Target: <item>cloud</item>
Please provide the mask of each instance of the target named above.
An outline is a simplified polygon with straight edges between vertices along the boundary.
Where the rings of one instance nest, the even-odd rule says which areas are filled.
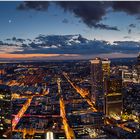
[[[102,29],[106,30],[109,30],[120,31],[117,27],[118,26],[111,26],[103,24],[97,24],[93,26],[96,28]]]
[[[12,39],[9,38],[5,39],[5,41],[12,41],[10,40]]]
[[[140,15],[135,19],[140,20]]]
[[[40,35],[34,39],[30,42],[27,41],[28,39],[25,40],[26,43],[13,43],[13,44],[1,41],[0,42],[0,51],[1,53],[20,54],[74,54],[87,55],[102,54],[107,53],[105,54],[116,53],[124,53],[128,54],[132,53],[136,53],[139,51],[140,47],[140,42],[130,41],[116,41],[111,44],[109,42],[101,40],[95,40],[97,39],[91,40],[89,40],[85,38],[80,35]],[[129,35],[128,37],[126,36],[125,38],[129,38]]]
[[[62,23],[66,23],[67,24],[69,22],[68,19],[64,18],[62,21]]]
[[[0,45],[3,45],[4,44],[3,41],[0,41]]]
[[[136,54],[131,54],[117,53],[113,53],[107,54],[109,53],[105,54],[107,53],[103,54],[95,54],[87,55],[71,54],[0,54],[0,60],[7,61],[12,61],[10,60],[14,61],[14,60],[16,61],[23,60],[21,61],[26,60],[38,61],[47,60],[83,60],[81,59],[85,60],[92,59],[96,57],[107,58],[132,58],[136,57]]]
[[[131,34],[132,32],[132,28],[136,28],[136,24],[129,24],[129,28],[131,29],[128,29],[128,34]]]
[[[96,2],[86,1],[88,2],[84,1],[59,1],[55,3],[59,4],[58,5],[66,11],[70,11],[71,12],[76,16],[81,18],[87,25],[92,26],[92,25],[97,23],[102,20],[103,17],[106,13],[106,4],[102,2]]]
[[[128,36],[124,36],[123,38],[126,39],[130,39],[132,37]]]
[[[91,27],[102,29],[118,31],[120,30],[115,26],[112,26],[106,25],[102,23],[100,23],[106,14],[107,10],[110,5],[110,2],[106,2],[94,1],[95,2],[89,1],[59,1],[55,2],[52,2],[58,5],[62,8],[65,10],[63,11],[68,11],[72,13],[77,17],[81,19],[88,27],[93,28]],[[36,1],[32,2],[30,1],[26,1],[24,2],[18,6],[18,9],[23,10],[27,10],[31,9],[39,11],[46,11],[48,8],[50,2],[45,1],[41,2]],[[66,23],[66,21],[63,22]]]
[[[134,28],[136,27],[136,24],[130,24],[129,27]]]
[[[17,42],[22,43],[26,40],[24,39],[14,37],[10,40]]]
[[[0,45],[0,54],[1,54],[5,53],[3,54],[8,53],[18,52],[19,53],[23,51],[23,48],[19,46],[15,45]]]
[[[67,1],[68,2],[64,1],[66,2],[58,1],[60,2],[55,2],[60,6],[66,11],[72,12],[75,16],[80,18],[88,27],[92,28],[92,27],[101,29],[112,30],[118,31],[120,30],[116,27],[114,27],[100,23],[106,14],[107,10],[108,6],[109,8],[108,2],[103,2],[97,1],[91,2],[93,1],[80,1],[82,2],[78,1],[73,2]]]
[[[128,34],[131,34],[132,30],[130,29],[128,29]]]
[[[5,45],[8,46],[19,46],[15,43],[10,43],[2,41],[0,41],[0,47]],[[9,39],[7,40],[6,38],[6,41],[12,40],[13,39]]]
[[[131,15],[139,15],[140,13],[140,2],[138,1],[114,1],[112,5],[112,7],[114,10],[115,11],[122,11],[127,13]]]
[[[21,3],[17,8],[19,10],[31,10],[42,11],[46,11],[48,9],[49,3],[50,2],[44,1],[25,1]]]
[[[20,10],[28,10],[30,9],[38,11],[47,11],[48,7],[49,7],[50,3],[54,3],[58,5],[66,11],[68,11],[72,13],[77,17],[81,19],[84,23],[90,27],[98,28],[101,29],[114,30],[114,27],[110,27],[108,28],[109,25],[104,25],[102,24],[104,23],[100,23],[105,17],[108,12],[108,9],[111,8],[114,12],[119,11],[121,11],[131,15],[137,15],[137,18],[139,18],[140,14],[140,2],[138,1],[58,1],[54,2],[44,1],[23,1],[17,8]],[[97,25],[99,24],[103,25],[103,29],[101,26],[99,26]],[[107,28],[105,27],[107,26]],[[117,30],[118,32],[118,29]]]

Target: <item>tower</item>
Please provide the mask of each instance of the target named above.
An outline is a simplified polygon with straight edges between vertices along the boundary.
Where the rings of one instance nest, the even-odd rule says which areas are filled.
[[[104,94],[104,85],[103,87],[104,80],[106,77],[110,77],[110,61],[107,59],[96,58],[92,60],[91,61],[91,71],[92,87],[91,96],[92,100],[94,100],[98,109],[98,110],[103,111]]]
[[[102,62],[100,58],[96,58],[93,60],[91,60],[91,73],[92,87],[92,91],[91,95],[92,93],[91,98],[97,102],[99,100],[103,98],[103,85],[102,87],[103,83],[103,79],[102,81],[103,77]]]
[[[137,67],[136,65],[137,69],[138,81],[140,81],[140,52],[137,58]]]
[[[123,104],[122,91],[122,78],[120,77],[111,77],[109,78],[105,78],[104,85],[105,100],[104,103],[104,113],[108,116],[116,115],[120,116],[122,112],[123,108]]]
[[[105,78],[106,77],[110,77],[110,62],[111,64],[110,60],[106,59],[104,59],[103,58],[102,63],[103,77],[103,82]]]

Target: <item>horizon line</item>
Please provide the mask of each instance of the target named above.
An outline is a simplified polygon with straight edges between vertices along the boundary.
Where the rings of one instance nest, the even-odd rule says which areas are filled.
[[[133,54],[119,53],[108,53],[92,54],[59,54],[55,53],[57,54],[0,54],[0,60],[81,60],[81,59],[85,60],[92,59],[97,57],[106,58],[134,58],[138,56],[138,53]]]

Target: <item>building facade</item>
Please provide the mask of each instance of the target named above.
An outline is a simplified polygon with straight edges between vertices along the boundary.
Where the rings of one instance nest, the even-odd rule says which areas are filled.
[[[105,77],[110,77],[110,61],[107,59],[96,58],[92,60],[91,61],[91,82],[92,84],[91,97],[95,102],[97,107],[99,111],[103,111],[104,94],[104,88],[103,90],[104,86],[103,85]]]
[[[103,79],[102,81],[103,77],[102,64],[102,62],[100,58],[96,58],[93,60],[91,60],[91,76],[92,86],[91,97],[95,102],[99,102],[98,101],[103,99]]]
[[[116,115],[120,116],[122,112],[123,108],[123,104],[122,89],[122,78],[120,77],[109,77],[111,78],[106,78],[104,82],[104,91],[105,95],[104,106],[104,113],[108,116]]]
[[[107,59],[103,59],[102,61],[102,65],[103,77],[103,82],[105,78],[106,77],[110,77],[110,65],[111,61]]]

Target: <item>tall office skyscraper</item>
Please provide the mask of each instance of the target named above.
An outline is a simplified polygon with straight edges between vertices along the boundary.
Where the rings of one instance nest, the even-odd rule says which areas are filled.
[[[111,64],[110,60],[106,59],[104,59],[103,58],[102,63],[103,77],[103,82],[105,78],[106,77],[110,77],[110,62]]]
[[[93,100],[94,98],[95,102],[103,98],[103,79],[102,81],[103,77],[102,62],[100,58],[96,58],[93,60],[91,60],[91,71],[92,85],[92,91],[91,96]]]
[[[120,77],[111,77],[109,78],[105,78],[104,85],[105,100],[104,105],[104,110],[105,114],[110,116],[111,115],[116,115],[114,114],[121,115],[121,113],[123,109],[123,105],[122,90],[122,78]]]
[[[91,72],[92,86],[91,97],[95,102],[97,106],[97,108],[101,111],[103,111],[104,94],[103,85],[103,84],[105,77],[109,77],[110,75],[110,61],[107,59],[96,58],[92,60],[91,61]]]
[[[138,81],[140,81],[140,52],[137,58],[137,63],[136,70],[137,68]]]

